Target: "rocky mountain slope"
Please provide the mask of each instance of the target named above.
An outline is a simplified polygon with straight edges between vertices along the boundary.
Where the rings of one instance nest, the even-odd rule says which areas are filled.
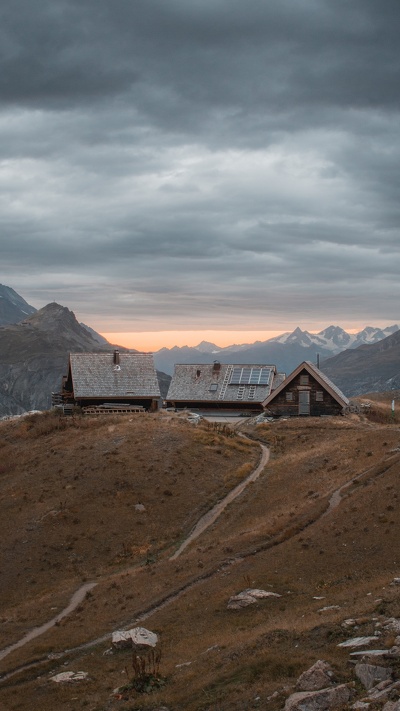
[[[0,495],[2,582],[0,589],[2,645],[0,652],[0,703],[9,711],[52,710],[140,711],[241,711],[255,709],[282,711],[289,696],[288,709],[349,709],[359,699],[376,711],[399,698],[400,562],[398,551],[400,508],[397,504],[400,449],[398,421],[391,424],[385,400],[364,416],[290,420],[246,426],[251,442],[204,422],[194,427],[181,416],[163,412],[130,418],[59,418],[52,412],[0,424]],[[139,693],[128,685],[134,674],[131,649],[112,649],[111,632],[140,625],[154,632],[161,638],[160,685],[151,693]],[[259,439],[269,447],[272,454],[264,472],[211,526],[176,559],[171,558],[201,516],[256,466]],[[325,660],[323,685],[332,690],[307,700],[292,695],[317,680],[300,676],[319,660]],[[21,639],[27,631],[52,619],[56,622],[45,632],[1,658],[3,648]],[[62,672],[83,672],[82,681],[55,684],[53,677]],[[95,584],[67,615],[60,617],[74,593]],[[375,649],[380,649],[379,661],[369,661]],[[249,590],[267,593],[252,599]]]
[[[264,363],[275,364],[279,371],[289,374],[300,363],[305,360],[316,362],[318,356],[322,360],[349,348],[356,348],[363,344],[373,344],[398,331],[400,327],[396,324],[383,329],[368,327],[356,334],[349,334],[338,326],[331,326],[316,334],[296,328],[293,332],[283,334],[263,342],[259,341],[252,344],[233,345],[225,348],[220,348],[216,345],[208,342],[202,342],[196,347],[174,347],[170,349],[164,348],[155,353],[156,367],[172,375],[175,363],[208,363],[216,358],[224,363]]]
[[[370,392],[379,392],[400,389],[400,330],[382,340],[371,345],[363,345],[353,350],[347,350],[321,363],[321,370],[348,396],[352,396]]]
[[[21,296],[10,287],[0,284],[0,326],[11,324],[18,323],[36,312],[36,309],[28,304]]]
[[[35,409],[41,410],[51,406],[51,391],[59,391],[62,375],[66,373],[69,352],[98,351],[103,348],[77,321],[73,313],[65,307],[52,303],[41,309],[18,324],[5,326],[0,329],[0,415],[16,414]]]

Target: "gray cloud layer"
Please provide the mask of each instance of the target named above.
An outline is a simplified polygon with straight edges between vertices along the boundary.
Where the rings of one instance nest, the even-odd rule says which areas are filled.
[[[1,12],[0,128],[1,132],[0,199],[1,281],[14,287],[36,306],[55,299],[77,311],[82,318],[104,330],[176,328],[284,328],[288,319],[377,322],[398,319],[400,250],[398,193],[400,179],[399,5],[397,0],[335,0],[248,0],[116,0],[36,0],[4,1]]]

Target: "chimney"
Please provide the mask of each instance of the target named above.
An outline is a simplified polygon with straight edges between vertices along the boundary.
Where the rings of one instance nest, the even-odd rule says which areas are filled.
[[[213,364],[213,372],[216,373],[220,371],[221,367],[221,363],[219,361],[215,360]]]
[[[115,365],[119,365],[120,363],[120,355],[119,350],[114,350],[113,359],[114,366]]]
[[[321,354],[317,353],[317,365],[316,363],[318,370],[320,367],[320,355]]]

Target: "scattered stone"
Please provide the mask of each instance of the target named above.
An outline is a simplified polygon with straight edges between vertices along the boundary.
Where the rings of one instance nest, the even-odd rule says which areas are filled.
[[[332,605],[330,606],[326,606],[322,608],[319,609],[318,612],[323,612],[338,609],[340,609],[340,606],[336,605]]]
[[[354,703],[351,708],[355,710],[356,711],[358,710],[361,711],[364,709],[368,709],[370,708],[370,704],[366,702],[360,701],[358,701]]]
[[[141,512],[145,512],[146,510],[145,506],[143,504],[139,503],[140,504],[136,504],[134,508],[135,508],[136,511]]]
[[[337,646],[343,648],[353,648],[362,646],[367,645],[373,642],[376,642],[376,636],[370,636],[368,637],[355,637],[338,644]]]
[[[352,692],[346,684],[335,687],[314,691],[297,692],[291,695],[286,701],[284,711],[334,711],[339,708],[350,700]]]
[[[332,686],[333,682],[334,674],[330,666],[326,661],[318,660],[313,666],[301,674],[297,681],[296,687],[301,691],[315,691]]]
[[[274,597],[275,598],[280,598],[281,595],[272,592],[259,589],[246,589],[238,594],[231,597],[228,602],[227,609],[240,609],[248,606],[257,602],[258,599]]]
[[[125,631],[115,631],[112,635],[112,645],[116,648],[133,648],[137,653],[157,646],[158,640],[158,636],[154,633],[142,627],[138,627]]]
[[[400,585],[400,579],[399,577],[395,577],[392,582],[391,584],[394,585]],[[400,447],[398,450],[395,451],[399,451]]]
[[[379,688],[379,685],[370,690],[368,696],[368,700],[373,701],[384,701],[389,699],[394,691],[397,695],[400,687],[400,681],[396,681],[386,686],[382,689]]]
[[[349,618],[351,619],[347,619],[342,622],[342,627],[348,628],[357,626],[357,623],[355,619]]]
[[[177,668],[182,668],[190,666],[193,663],[189,661],[190,662],[181,663],[174,666]]]
[[[400,711],[400,700],[396,701],[388,701],[384,706],[381,711]]]
[[[81,681],[88,679],[88,673],[83,671],[75,672],[71,671],[67,671],[55,675],[55,676],[50,677],[51,681],[58,683],[65,683]]]
[[[382,623],[382,625],[383,629],[387,631],[392,632],[396,634],[400,634],[400,619],[394,618],[390,618],[386,620]]]
[[[388,683],[392,678],[392,668],[362,663],[358,663],[355,667],[355,674],[366,689],[369,690],[376,686],[376,684],[383,681]]]

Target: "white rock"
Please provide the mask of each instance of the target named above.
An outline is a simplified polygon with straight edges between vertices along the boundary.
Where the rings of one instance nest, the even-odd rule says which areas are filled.
[[[88,679],[88,673],[82,671],[76,672],[70,671],[66,671],[51,677],[51,680],[56,683],[65,683],[85,680]]]
[[[354,648],[364,646],[376,641],[376,636],[370,636],[368,637],[355,637],[338,644],[337,646],[343,648]]]
[[[250,605],[256,603],[258,599],[275,597],[273,598],[279,598],[282,596],[272,592],[259,589],[247,589],[231,597],[228,602],[227,609],[239,609]]]
[[[138,651],[156,647],[158,640],[158,635],[142,627],[137,627],[126,631],[115,631],[112,635],[112,645],[117,648],[132,648]]]

